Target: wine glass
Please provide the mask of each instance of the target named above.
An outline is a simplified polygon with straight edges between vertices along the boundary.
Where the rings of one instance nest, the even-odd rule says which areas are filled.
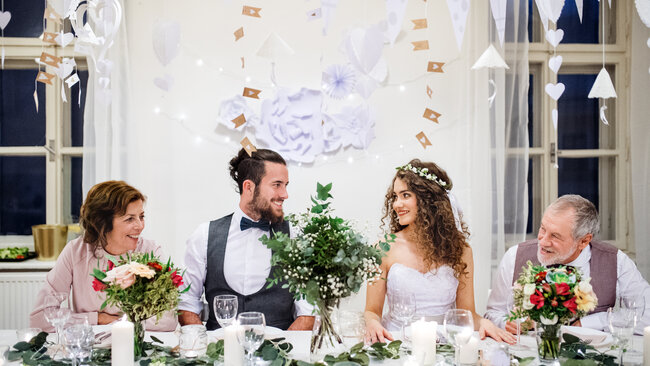
[[[623,352],[633,335],[635,323],[635,313],[632,309],[621,307],[608,308],[607,314],[609,329],[615,341],[619,348],[619,364],[623,366]]]
[[[58,292],[46,295],[45,300],[44,315],[47,321],[56,329],[57,339],[57,348],[62,348],[62,330],[71,313],[70,309],[61,305],[68,298],[68,293]]]
[[[217,295],[213,300],[213,307],[216,319],[221,327],[224,328],[230,325],[235,319],[237,314],[238,308],[238,301],[237,296],[233,295]]]
[[[399,290],[394,290],[389,297],[389,305],[392,316],[401,322],[401,328],[402,340],[405,341],[405,327],[408,322],[416,312],[416,302],[415,295],[410,292]]]
[[[519,318],[515,319],[517,335],[516,333],[516,342],[514,345],[510,345],[509,348],[512,351],[524,351],[529,349],[529,347],[525,346],[520,343],[520,339],[521,327],[522,320],[525,320],[525,318]],[[510,294],[507,299],[507,304],[508,314],[512,314],[513,312],[517,310],[514,298],[514,287],[510,292]]]
[[[63,332],[63,337],[65,342],[65,346],[72,360],[73,366],[78,365],[79,360],[86,359],[90,360],[90,354],[92,351],[92,346],[94,342],[94,337],[92,328],[88,322],[87,318],[79,318],[71,319],[71,323],[66,324],[66,326]]]
[[[443,325],[448,341],[454,346],[455,352],[455,364],[460,365],[460,347],[468,343],[474,331],[473,317],[470,311],[463,309],[449,309],[445,314]]]
[[[263,313],[257,312],[245,312],[238,315],[237,319],[240,327],[237,333],[238,339],[240,343],[246,351],[247,362],[250,366],[254,365],[253,357],[254,353],[259,347],[263,343],[265,331],[265,318]]]

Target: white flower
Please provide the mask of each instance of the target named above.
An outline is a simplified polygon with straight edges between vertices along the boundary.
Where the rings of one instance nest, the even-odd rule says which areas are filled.
[[[531,303],[530,298],[528,297],[526,297],[522,305],[525,310],[529,310],[533,308],[535,305]]]
[[[590,278],[586,278],[586,279],[581,280],[579,284],[578,285],[580,291],[588,294],[592,292],[593,290],[592,286],[590,284]]]
[[[222,125],[231,130],[241,130],[245,129],[247,125],[253,125],[259,117],[254,114],[254,112],[247,104],[246,98],[241,95],[237,95],[229,99],[222,101],[219,108],[219,113],[218,122]],[[247,123],[244,124],[236,128],[235,123],[231,121],[239,116],[243,113]]]
[[[524,295],[528,296],[532,295],[535,291],[536,287],[535,284],[525,284],[523,290]]]
[[[552,319],[549,319],[545,317],[542,315],[540,317],[541,322],[546,325],[553,325],[557,323],[558,319],[558,318],[557,314],[554,314]]]

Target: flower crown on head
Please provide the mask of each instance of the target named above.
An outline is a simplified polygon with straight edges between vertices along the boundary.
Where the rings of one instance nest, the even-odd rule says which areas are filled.
[[[397,167],[396,170],[400,171],[410,171],[426,179],[434,182],[440,186],[444,188],[447,186],[447,183],[443,180],[437,177],[433,172],[429,172],[428,168],[423,168],[413,167],[410,163],[403,166]]]

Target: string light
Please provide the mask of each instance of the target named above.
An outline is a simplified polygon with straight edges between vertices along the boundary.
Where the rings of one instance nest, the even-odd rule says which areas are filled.
[[[350,155],[347,159],[347,161],[349,164],[353,164],[354,162],[354,158],[351,156]]]
[[[399,86],[399,88],[400,92],[404,92],[406,88],[403,84]]]
[[[158,107],[156,106],[153,111],[154,111],[155,114],[160,114],[161,110],[160,107]]]
[[[196,60],[196,65],[200,67],[204,65],[204,61],[203,60],[199,58],[199,59]]]

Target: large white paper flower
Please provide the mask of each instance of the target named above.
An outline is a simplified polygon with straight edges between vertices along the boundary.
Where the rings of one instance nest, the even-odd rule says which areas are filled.
[[[323,83],[323,89],[328,96],[335,99],[343,99],[352,93],[354,89],[356,80],[355,71],[350,65],[344,64],[334,64],[326,68],[322,75]]]
[[[247,127],[247,125],[252,125],[258,117],[254,112],[247,104],[246,98],[241,95],[237,95],[229,99],[223,100],[220,105],[219,110],[218,123],[228,128],[228,129],[241,131]],[[240,116],[242,113],[245,116],[247,123],[236,128],[232,120]]]
[[[325,150],[328,152],[333,151],[341,147],[346,147],[351,146],[357,149],[366,149],[375,137],[373,126],[375,122],[374,117],[367,106],[360,105],[358,106],[346,106],[339,113],[328,115],[324,115],[323,126],[325,142]]]

